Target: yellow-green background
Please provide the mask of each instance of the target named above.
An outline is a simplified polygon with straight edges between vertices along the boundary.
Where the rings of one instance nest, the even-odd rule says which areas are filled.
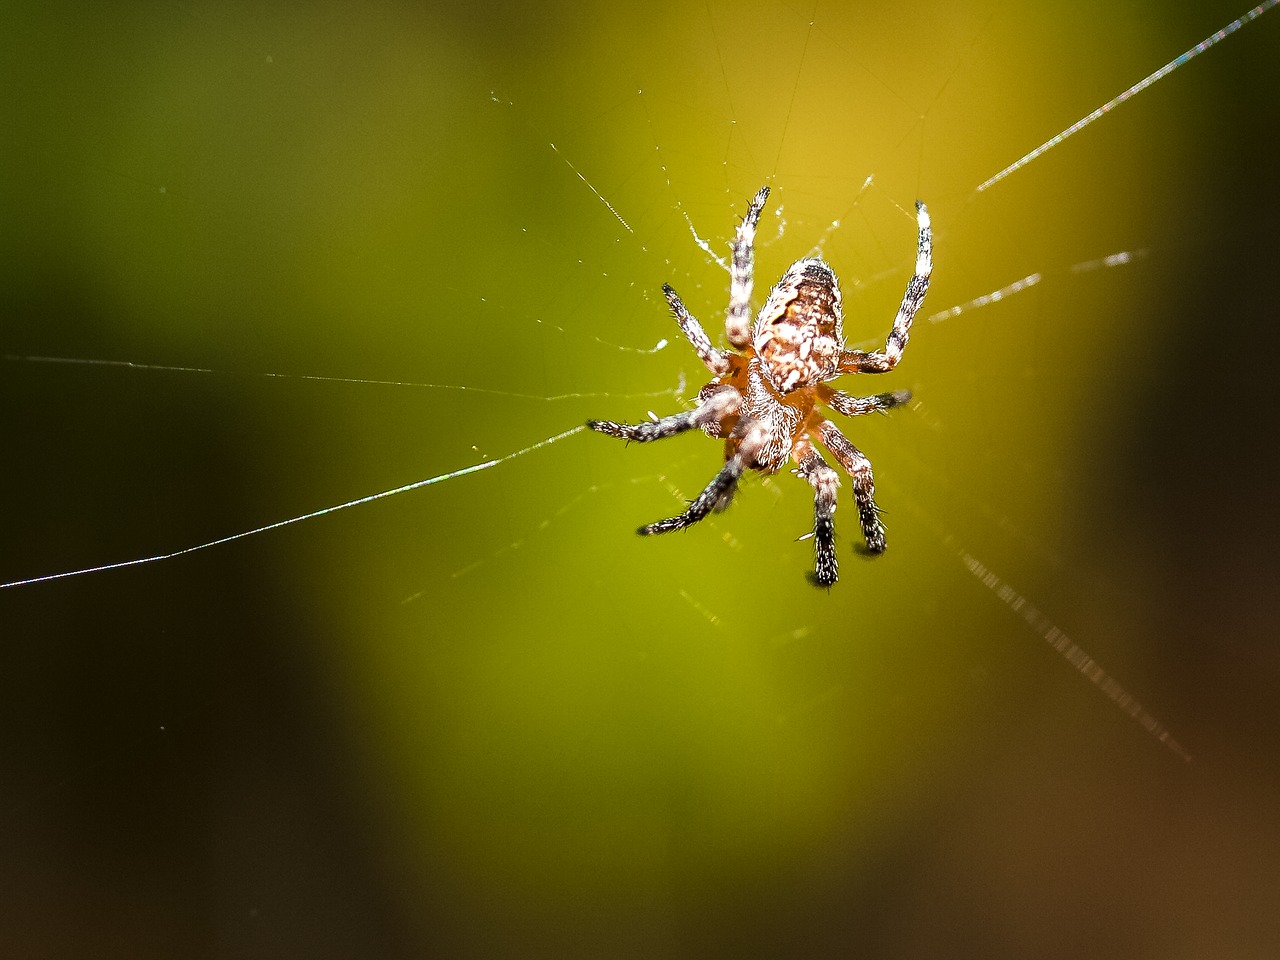
[[[732,510],[681,536],[641,541],[633,527],[675,511],[716,469],[717,446],[690,436],[647,448],[580,434],[489,471],[172,561],[0,592],[0,954],[33,957],[1270,957],[1280,944],[1274,440],[1277,89],[1280,13],[1270,14],[981,197],[975,185],[1244,10],[1215,3],[546,5],[18,4],[4,13],[0,205],[0,338],[5,428],[0,580],[15,579],[166,552],[509,453],[594,417],[633,419],[677,409],[701,375],[658,294],[669,280],[717,336],[727,277],[694,245],[684,213],[719,253],[748,197],[765,181],[774,188],[757,264],[765,284],[841,220],[823,247],[845,282],[850,340],[883,338],[914,256],[910,201],[923,196],[934,214],[937,268],[926,315],[1041,271],[1041,284],[1003,303],[916,328],[901,371],[860,389],[913,388],[920,407],[847,425],[875,464],[891,549],[874,563],[859,559],[851,503],[840,510],[842,582],[827,594],[807,585],[811,493],[790,475],[749,483]],[[967,551],[1103,663],[1196,757],[1185,765],[1105,700],[961,562]],[[35,362],[33,356],[205,368],[193,373]],[[462,386],[465,390],[260,377],[262,373]],[[1130,266],[1082,272],[1072,267],[1124,250],[1146,252]]]

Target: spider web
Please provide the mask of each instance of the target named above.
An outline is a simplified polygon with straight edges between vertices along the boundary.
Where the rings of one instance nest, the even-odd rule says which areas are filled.
[[[505,9],[232,12],[196,5],[153,7],[125,26],[18,15],[18,90],[6,163],[5,386],[11,419],[3,582],[116,566],[4,591],[6,876],[23,895],[26,943],[146,954],[131,930],[166,928],[181,954],[212,936],[233,955],[399,954],[722,955],[849,952],[1023,956],[1060,942],[1068,953],[1256,953],[1269,940],[1277,847],[1266,739],[1276,729],[1266,513],[1265,463],[1242,457],[1274,418],[1259,367],[1274,346],[1257,279],[1274,263],[1272,156],[1277,25],[1270,16],[1124,102],[1113,98],[1244,12],[1228,5],[1070,5],[1049,13],[982,4],[841,10],[817,4],[766,3],[639,14],[547,10],[533,23]],[[636,525],[677,511],[714,473],[719,451],[696,436],[631,448],[574,430],[589,416],[631,420],[678,410],[705,377],[666,313],[659,286],[670,281],[715,337],[726,301],[725,242],[760,184],[773,187],[757,253],[757,293],[796,258],[820,250],[842,276],[851,341],[882,343],[915,254],[911,201],[924,197],[935,219],[937,272],[900,370],[852,390],[913,389],[912,408],[842,425],[874,464],[890,551],[872,563],[859,559],[847,482],[838,515],[842,582],[827,594],[808,586],[810,489],[790,475],[747,482],[732,509],[677,537],[635,539]],[[1096,122],[993,182],[992,177],[1104,104]],[[50,920],[69,908],[99,919],[80,934]],[[71,878],[110,877],[125,903]],[[1178,737],[1173,755],[1142,733]]]

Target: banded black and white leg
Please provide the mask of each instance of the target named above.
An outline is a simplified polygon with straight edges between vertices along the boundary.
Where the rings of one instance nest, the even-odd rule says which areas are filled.
[[[701,428],[719,423],[738,412],[743,398],[737,389],[731,386],[725,385],[706,391],[694,409],[654,420],[631,424],[599,420],[589,420],[586,425],[592,430],[627,441],[648,442],[667,438],[694,428]]]
[[[751,343],[751,300],[753,285],[754,242],[760,217],[770,192],[768,186],[763,186],[752,200],[744,218],[738,227],[732,246],[732,255],[730,271],[730,295],[726,318],[726,336],[730,344],[737,349],[743,349]]]
[[[931,224],[926,205],[917,199],[918,244],[915,272],[909,281],[883,352],[844,351],[839,366],[840,373],[883,373],[893,369],[899,361],[909,338],[911,324],[926,295],[933,266]]]
[[[835,550],[834,529],[834,513],[836,509],[839,481],[838,474],[822,457],[807,438],[800,438],[794,445],[792,455],[798,465],[798,474],[808,481],[814,489],[814,528],[811,535],[814,541],[815,567],[810,579],[815,585],[829,587],[838,581],[838,562]]]
[[[859,416],[874,413],[882,413],[909,402],[912,396],[910,391],[902,390],[883,393],[867,397],[859,397],[829,388],[824,385],[819,385],[818,392],[820,399],[834,410],[846,416]]]
[[[683,333],[701,360],[713,374],[721,375],[729,373],[731,367],[730,362],[723,352],[713,347],[701,324],[691,315],[673,288],[668,284],[664,284],[663,291],[674,316]]]
[[[866,553],[881,554],[885,549],[885,532],[874,497],[874,483],[871,462],[829,421],[823,420],[819,427],[819,440],[851,478],[854,498],[865,543]]]
[[[735,451],[726,461],[722,468],[682,514],[645,525],[636,532],[642,535],[655,535],[683,529],[703,519],[714,510],[723,508],[720,504],[727,504],[742,474],[756,462],[756,457],[764,447],[767,439],[767,432],[763,424],[752,420],[740,420],[734,432],[739,438]]]

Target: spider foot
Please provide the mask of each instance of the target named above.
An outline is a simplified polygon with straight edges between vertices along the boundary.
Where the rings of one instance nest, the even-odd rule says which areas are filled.
[[[910,390],[898,390],[885,393],[877,397],[881,401],[880,410],[885,411],[909,402],[912,398],[912,394]]]
[[[886,548],[885,530],[879,519],[879,512],[874,510],[869,518],[865,513],[861,516],[865,543],[857,549],[861,552],[870,556],[878,555],[884,552]]]
[[[874,556],[882,553],[886,550],[885,529],[881,519],[881,510],[875,502],[870,491],[865,489],[861,490],[855,489],[855,502],[857,507],[865,545],[857,549],[865,555]]]
[[[833,555],[829,563],[819,561],[813,570],[805,574],[806,579],[813,585],[820,588],[829,588],[838,582],[838,566]]]
[[[835,549],[833,519],[829,516],[820,516],[816,518],[813,536],[815,547],[815,567],[809,576],[810,582],[819,587],[829,587],[838,581],[838,562]]]
[[[817,588],[828,590],[837,582],[838,578],[833,575],[829,580],[824,578],[821,574],[816,571],[807,571],[804,578],[812,585]]]
[[[662,439],[681,433],[697,425],[697,411],[688,411],[674,415],[635,424],[627,424],[601,420],[589,420],[585,423],[589,429],[610,436],[628,441],[645,442]]]
[[[704,518],[710,511],[709,507],[705,507],[700,503],[701,498],[690,502],[689,508],[686,512],[677,516],[653,522],[637,528],[637,534],[641,536],[657,535],[684,529]]]
[[[594,431],[620,438],[625,438],[625,425],[610,421],[594,420],[587,420],[585,426]]]
[[[878,509],[872,516],[870,523],[864,515],[863,522],[864,544],[855,548],[858,552],[871,557],[877,556],[885,552],[886,548],[885,530],[879,519]]]
[[[689,508],[683,513],[677,516],[656,521],[637,528],[637,534],[641,536],[657,535],[680,530],[692,525],[706,516],[709,511],[709,506],[703,503],[704,497],[700,497],[696,500],[689,502]]]

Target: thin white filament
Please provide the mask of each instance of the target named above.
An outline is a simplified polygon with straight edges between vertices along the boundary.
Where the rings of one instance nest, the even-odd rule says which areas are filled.
[[[931,315],[926,320],[931,323],[937,323],[969,311],[983,307],[1013,295],[1037,284],[1042,280],[1042,275],[1038,272],[1029,275],[990,293],[982,295],[962,304],[955,305]]]
[[[1000,577],[948,537],[947,545],[958,552],[959,558],[972,575],[1012,610],[1020,615],[1032,629],[1076,670],[1087,679],[1118,707],[1133,719],[1150,735],[1184,761],[1191,761],[1191,756],[1162,723],[1151,714],[1091,657],[1037,608]]]
[[[975,192],[983,192],[1012,173],[1030,163],[1071,136],[1155,83],[1275,6],[1280,0],[1266,0],[1155,71],[1114,98],[1108,101],[1081,119],[979,185]]]
[[[619,395],[608,391],[586,392],[571,392],[549,395],[543,395],[456,384],[300,374],[246,371],[226,371],[210,368],[144,363],[122,360],[74,358],[31,355],[4,354],[3,359],[8,362],[73,365],[116,368],[137,371],[190,373],[224,377],[254,377],[268,379],[335,383],[370,386],[406,387],[431,390],[482,394],[520,400],[553,402],[571,399],[615,398]],[[622,351],[644,354],[656,354],[669,345],[666,339],[659,340],[652,349],[613,344],[596,336],[595,340],[605,346]],[[682,383],[677,390],[650,391],[629,396],[656,397],[682,393],[684,388]]]
[[[503,456],[387,490],[314,511],[166,553],[29,578],[0,584],[0,590],[164,561],[257,535],[322,516],[492,468],[586,430],[585,425],[580,425]]]

